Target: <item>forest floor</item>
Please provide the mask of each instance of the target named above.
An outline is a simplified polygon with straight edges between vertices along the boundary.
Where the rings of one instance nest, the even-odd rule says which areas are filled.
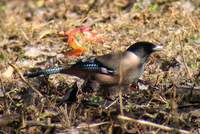
[[[74,133],[140,133],[174,133],[178,132],[183,133],[200,133],[200,28],[200,5],[197,1],[177,0],[145,0],[136,2],[132,0],[29,0],[0,0],[0,98],[0,133]],[[73,94],[73,91],[81,90],[81,86],[82,80],[77,78],[61,74],[57,74],[46,77],[42,77],[30,79],[23,77],[23,73],[35,68],[44,68],[75,63],[78,59],[83,59],[87,57],[106,54],[115,51],[123,51],[129,46],[138,41],[149,41],[164,45],[164,50],[151,56],[147,65],[146,65],[144,74],[140,79],[145,83],[140,85],[140,91],[134,91],[123,97],[123,106],[124,116],[120,112],[120,106],[118,101],[107,101],[103,96],[99,96],[94,93],[81,93]],[[61,36],[57,33],[76,28],[81,26],[88,26],[99,35],[102,37],[103,41],[83,44],[89,49],[82,56],[78,56],[74,58],[71,58],[65,54],[70,48],[64,37]]]

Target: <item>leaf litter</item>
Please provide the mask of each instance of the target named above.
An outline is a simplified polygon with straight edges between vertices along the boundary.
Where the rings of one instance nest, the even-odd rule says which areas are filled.
[[[0,99],[0,128],[2,132],[35,133],[115,133],[120,133],[124,132],[131,133],[171,133],[176,132],[189,133],[199,133],[199,106],[200,85],[199,81],[200,67],[199,56],[200,58],[199,31],[199,7],[200,3],[198,1],[156,0],[147,1],[117,0],[111,2],[104,0],[97,1],[93,0],[74,1],[70,0],[58,0],[16,1],[18,0],[8,1],[2,0],[0,3],[0,17],[5,19],[0,19],[0,67],[1,75],[0,79],[1,83],[0,90],[1,94]],[[106,54],[115,51],[122,51],[132,43],[143,40],[151,41],[163,44],[165,50],[158,54],[153,55],[146,67],[144,75],[140,79],[144,82],[140,83],[139,89],[144,90],[135,90],[123,95],[124,116],[120,116],[119,100],[107,100],[100,96],[94,92],[82,92],[82,81],[76,78],[59,74],[46,77],[23,81],[19,74],[24,72],[32,68],[43,68],[75,63],[79,59],[86,58],[92,56]],[[94,46],[88,43],[87,47],[88,51],[81,56],[70,58],[64,54],[71,49],[63,39],[65,38],[56,34],[61,31],[66,31],[83,26],[89,26],[96,32],[106,38],[104,42],[94,42]],[[10,66],[10,63],[18,67],[18,71]],[[39,91],[43,96],[38,95],[35,89]]]

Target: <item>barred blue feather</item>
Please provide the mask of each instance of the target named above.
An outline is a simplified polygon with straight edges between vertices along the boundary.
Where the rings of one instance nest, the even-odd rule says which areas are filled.
[[[46,69],[42,70],[41,70],[34,72],[32,72],[24,74],[24,76],[26,76],[30,78],[32,77],[43,76],[47,76],[51,74],[54,74],[62,72],[64,69],[64,67],[53,67],[51,68]]]
[[[114,70],[110,68],[107,67],[100,62],[96,60],[91,60],[87,61],[80,61],[76,63],[76,64],[71,67],[74,68],[75,68],[91,72],[94,72],[106,74],[114,74]]]
[[[71,69],[84,70],[84,71],[100,73],[105,74],[114,74],[114,70],[107,67],[103,65],[103,64],[96,60],[92,60],[90,61],[84,61],[86,62],[80,61],[78,62],[71,67]],[[51,74],[62,73],[60,72],[65,72],[66,68],[64,67],[52,67],[54,68],[43,69],[45,70],[41,70],[34,72],[30,72],[23,75],[26,76],[30,78],[32,77],[43,76],[47,76]]]

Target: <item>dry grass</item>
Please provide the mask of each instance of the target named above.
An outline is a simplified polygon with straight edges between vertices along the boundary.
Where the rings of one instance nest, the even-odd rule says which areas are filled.
[[[115,0],[111,2],[106,0],[33,0],[25,1],[11,0],[13,1],[0,0],[0,38],[0,105],[0,127],[2,133],[50,133],[54,132],[59,133],[132,133],[173,133],[161,128],[150,125],[138,124],[140,120],[145,120],[151,124],[151,122],[171,130],[179,131],[199,133],[200,121],[199,109],[200,105],[200,38],[200,12],[199,3],[195,1],[187,3],[187,1],[157,0],[151,3],[139,2],[132,4],[125,0]],[[120,114],[119,103],[117,102],[107,108],[104,104],[104,100],[100,95],[93,98],[91,94],[78,94],[76,103],[59,105],[59,102],[68,91],[75,88],[81,89],[81,81],[76,78],[62,75],[53,75],[48,78],[39,78],[28,80],[19,75],[31,68],[42,68],[64,64],[73,63],[80,58],[84,58],[93,55],[100,55],[108,53],[112,51],[119,51],[123,50],[132,43],[145,40],[163,44],[165,51],[152,56],[146,68],[142,79],[147,82],[148,90],[144,90],[132,93],[123,103],[124,111],[124,115],[134,119],[135,123],[123,121],[116,116]],[[83,56],[73,59],[66,57],[64,53],[69,49],[64,39],[56,34],[61,31],[70,29],[82,25],[89,25],[96,31],[104,37],[104,43],[85,44],[91,49]],[[27,52],[30,48],[37,48],[41,54],[30,56]],[[9,66],[14,64],[14,68]]]

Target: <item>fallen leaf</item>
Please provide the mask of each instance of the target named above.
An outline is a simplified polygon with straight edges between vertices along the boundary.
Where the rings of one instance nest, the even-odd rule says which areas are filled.
[[[38,48],[32,47],[25,47],[25,51],[24,55],[27,57],[31,58],[35,58],[41,55],[42,55],[41,49],[40,51]]]
[[[2,74],[2,77],[8,79],[12,77],[14,70],[10,65]]]
[[[66,55],[71,57],[76,56],[74,57],[82,55],[85,51],[85,49],[75,49],[73,50],[72,50],[66,53]]]
[[[39,39],[41,39],[45,37],[54,33],[54,31],[52,30],[44,30],[46,31],[42,31],[40,34]]]
[[[101,37],[97,36],[97,33],[93,32],[91,27],[85,26],[83,26],[81,27],[69,30],[67,32],[63,31],[58,33],[58,34],[63,36],[67,36],[68,40],[67,39],[68,44],[73,50],[67,53],[68,56],[79,56],[83,54],[84,54],[84,52],[88,51],[87,47],[83,44],[86,44],[86,42],[101,42],[104,40]]]

